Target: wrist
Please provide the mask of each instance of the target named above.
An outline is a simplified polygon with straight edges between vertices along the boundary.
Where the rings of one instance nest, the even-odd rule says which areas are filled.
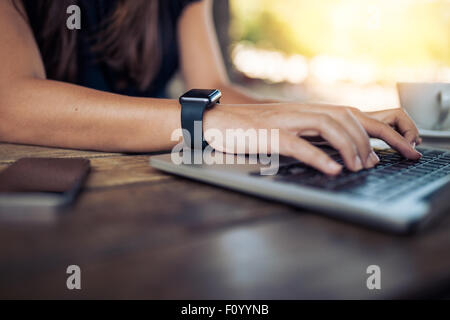
[[[205,111],[203,121],[203,131],[214,128],[218,128],[221,125],[225,124],[227,121],[227,115],[233,112],[233,109],[239,108],[233,105],[223,104],[216,104],[216,107],[206,110]]]
[[[221,92],[217,89],[191,89],[178,98],[181,105],[181,125],[183,132],[184,143],[192,149],[202,149],[206,147],[208,143],[204,140],[203,131],[204,131],[203,126],[206,111],[216,107],[216,105],[220,103],[220,99],[222,96]]]

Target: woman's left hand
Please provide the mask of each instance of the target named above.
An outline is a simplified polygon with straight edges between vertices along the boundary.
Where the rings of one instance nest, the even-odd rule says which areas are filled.
[[[413,148],[422,143],[418,130],[414,122],[404,110],[399,108],[393,109],[389,109],[373,112],[361,112],[358,108],[319,104],[306,104],[301,106],[301,110],[305,110],[332,114],[337,109],[346,111],[354,116],[362,126],[370,137],[381,139],[406,156],[410,153],[405,147],[404,140]],[[342,115],[346,115],[344,111]]]
[[[411,118],[407,114],[403,109],[389,109],[391,110],[386,110],[374,112],[366,113],[366,115],[374,119],[386,124],[390,126],[404,137],[410,144],[414,149],[416,145],[422,144],[422,140],[419,135],[419,131]]]

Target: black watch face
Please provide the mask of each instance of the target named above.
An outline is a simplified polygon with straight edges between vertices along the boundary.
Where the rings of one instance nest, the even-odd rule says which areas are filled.
[[[213,103],[217,102],[220,98],[221,97],[221,93],[219,90],[215,89],[211,90],[212,89],[192,89],[180,97],[180,102],[200,102]]]

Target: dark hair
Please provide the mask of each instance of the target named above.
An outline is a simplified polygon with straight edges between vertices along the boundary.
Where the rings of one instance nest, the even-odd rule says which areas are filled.
[[[108,20],[102,22],[98,32],[95,36],[95,44],[92,50],[102,53],[100,59],[125,79],[116,85],[120,87],[131,80],[142,90],[149,87],[158,71],[161,58],[158,22],[159,0],[117,0],[117,7]],[[51,79],[73,82],[77,80],[77,61],[76,57],[77,37],[77,31],[69,30],[66,26],[67,15],[66,11],[68,6],[79,3],[77,0],[32,0],[36,2],[37,14],[42,25],[35,35],[37,42],[41,44],[41,54],[47,69],[47,76]],[[12,0],[18,9],[16,0]]]

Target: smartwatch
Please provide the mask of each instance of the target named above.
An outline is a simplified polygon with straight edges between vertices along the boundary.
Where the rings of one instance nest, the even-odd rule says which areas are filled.
[[[204,141],[203,134],[203,115],[205,110],[212,108],[217,104],[220,103],[220,99],[222,95],[220,91],[216,89],[192,89],[181,96],[179,99],[181,106],[181,122],[183,133],[185,143],[193,149],[203,149],[208,145],[206,141]],[[195,130],[196,126],[198,130]]]

